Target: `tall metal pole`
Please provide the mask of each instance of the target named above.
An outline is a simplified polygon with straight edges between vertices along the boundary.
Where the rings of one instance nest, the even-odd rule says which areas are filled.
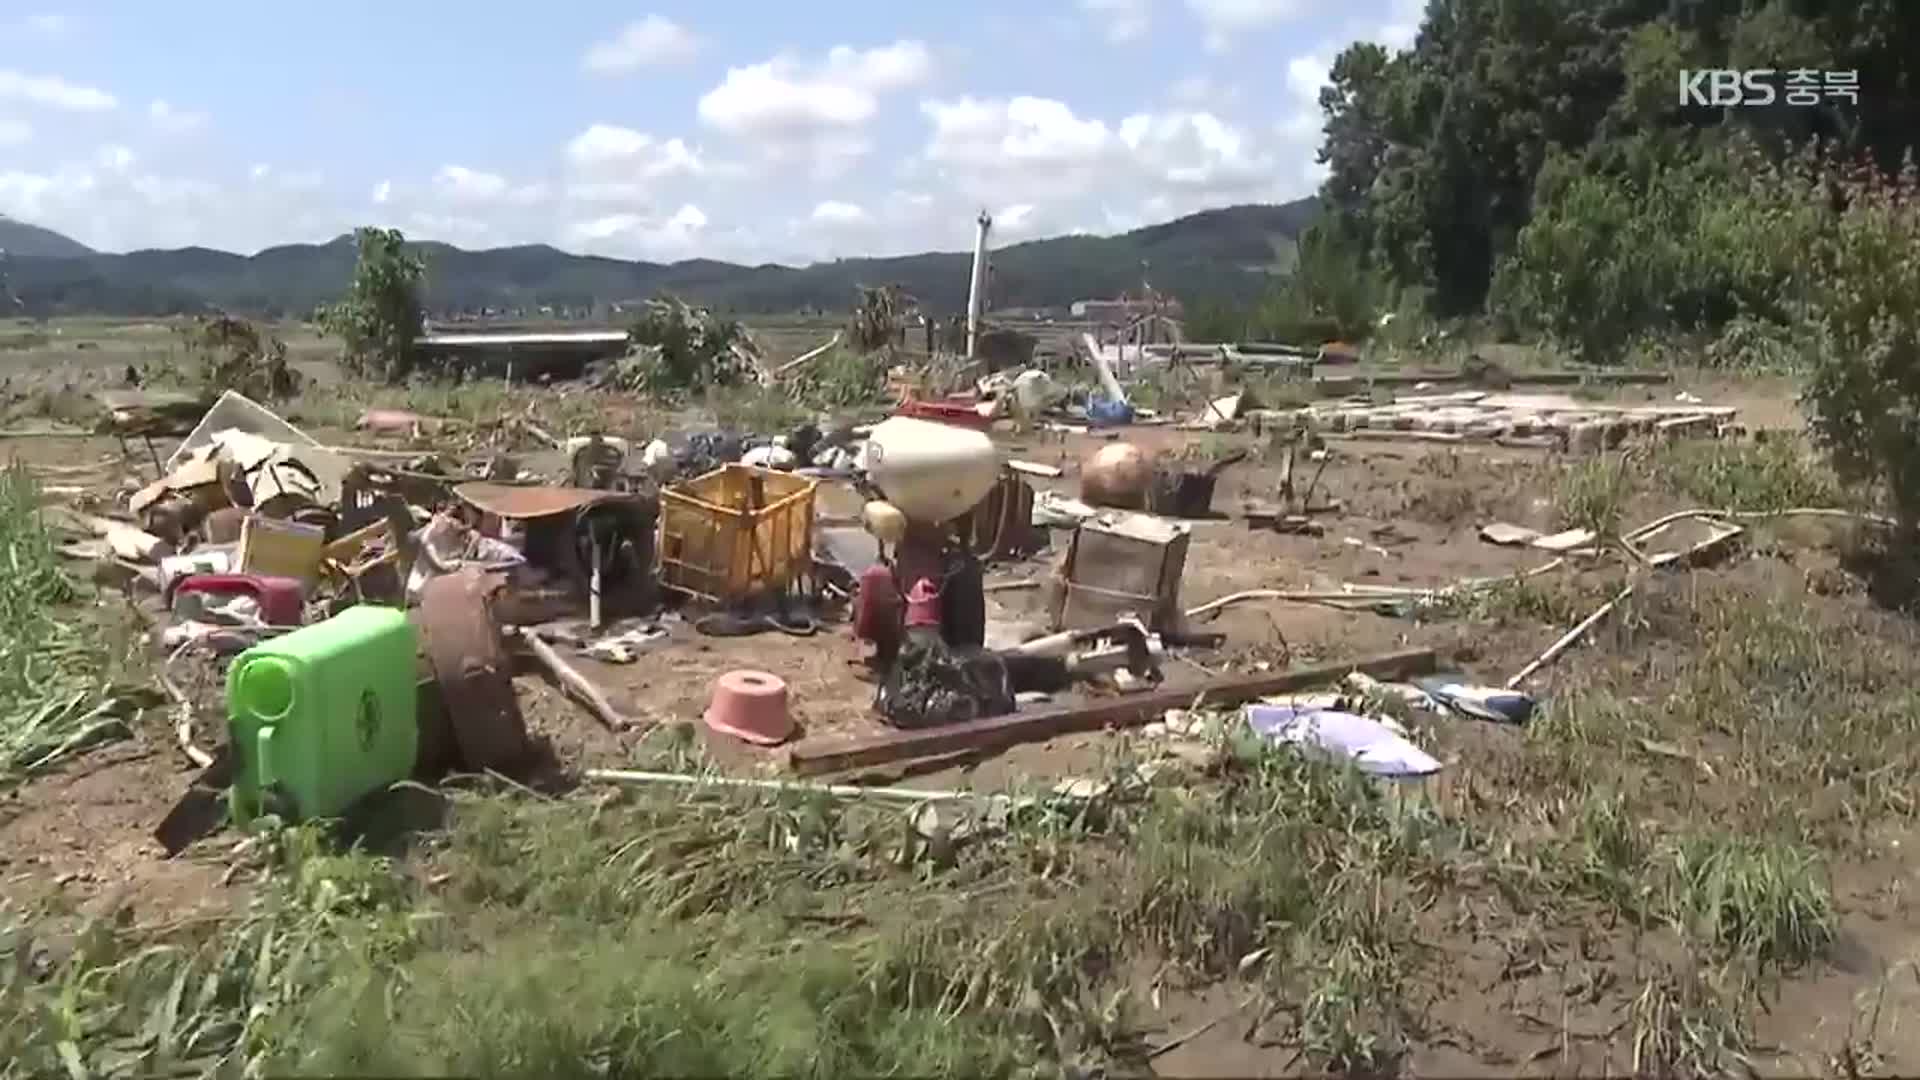
[[[986,285],[988,264],[987,249],[987,239],[991,224],[991,217],[983,209],[977,220],[977,231],[973,258],[966,328],[967,335],[966,354],[969,361],[975,358],[980,323],[986,299]]]

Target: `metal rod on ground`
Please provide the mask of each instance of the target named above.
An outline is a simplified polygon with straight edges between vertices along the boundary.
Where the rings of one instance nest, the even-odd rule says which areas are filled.
[[[783,376],[788,372],[813,360],[829,351],[841,341],[842,333],[837,330],[829,341],[781,365],[771,373],[776,378]]]
[[[1169,709],[1187,707],[1202,699],[1217,704],[1236,704],[1258,697],[1336,681],[1355,670],[1386,680],[1433,672],[1437,658],[1431,649],[1415,649],[1277,673],[1219,679],[1193,686],[1168,689],[1089,703],[1049,707],[932,728],[897,732],[830,745],[797,746],[789,752],[790,767],[799,774],[814,774],[866,767],[961,750],[987,750],[1074,733],[1139,724]]]
[[[1574,644],[1634,591],[1634,585],[1630,584],[1574,627],[1506,682],[1506,689],[1515,689],[1527,678],[1552,661]]]
[[[546,643],[530,630],[522,628],[519,635],[534,654],[558,680],[564,690],[587,708],[597,719],[616,732],[639,726],[638,722],[626,716],[613,706],[604,694]]]
[[[589,523],[592,565],[590,580],[590,625],[596,632],[603,627],[603,570],[600,541],[597,532],[593,532]]]
[[[827,784],[615,769],[591,769],[584,772],[587,779],[626,784],[653,784],[740,789],[829,795],[838,798],[861,797],[916,803],[966,801],[985,799],[1006,799],[1005,795],[952,790],[922,790],[894,787],[868,787],[844,784]]]

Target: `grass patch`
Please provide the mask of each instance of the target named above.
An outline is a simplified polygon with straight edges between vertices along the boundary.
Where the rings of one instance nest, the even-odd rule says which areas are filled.
[[[1663,447],[1650,459],[1651,480],[1663,488],[1682,494],[1707,508],[1755,511],[1773,511],[1804,507],[1845,507],[1857,505],[1857,499],[1850,499],[1825,465],[1817,460],[1802,439],[1776,436],[1763,441],[1735,442],[1712,440],[1683,440]]]
[[[1157,971],[1152,985],[1237,979],[1295,1004],[1285,1040],[1319,1062],[1356,1069],[1388,1061],[1402,1049],[1413,1010],[1406,995],[1420,960],[1410,927],[1433,887],[1432,853],[1456,846],[1437,819],[1408,814],[1358,774],[1248,744],[1235,747],[1226,783],[1203,798],[1179,785],[1086,803],[1042,804],[964,842],[911,829],[899,809],[797,796],[628,792],[592,805],[465,795],[429,860],[439,891],[367,854],[332,855],[289,839],[277,846],[274,876],[254,910],[217,929],[153,940],[100,921],[57,963],[40,962],[18,924],[4,942],[10,1012],[0,1023],[0,1059],[25,1076],[81,1067],[102,1072],[245,1066],[298,1074],[738,1075],[1023,1074],[1071,1063],[1138,1070],[1145,1062],[1137,973]]]
[[[1629,456],[1624,454],[1596,455],[1575,460],[1566,466],[1554,490],[1554,506],[1563,527],[1589,529],[1601,538],[1619,534],[1625,506],[1635,490],[1635,478]]]
[[[0,472],[0,588],[0,621],[7,629],[0,637],[0,784],[11,783],[23,775],[49,767],[73,752],[128,732],[115,709],[101,704],[110,651],[70,610],[82,593],[61,566],[53,538],[39,515],[38,485],[24,467],[13,465]]]

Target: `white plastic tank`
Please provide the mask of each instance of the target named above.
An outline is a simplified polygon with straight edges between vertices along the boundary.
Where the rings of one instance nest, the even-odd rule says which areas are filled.
[[[988,434],[941,423],[899,416],[874,426],[863,455],[869,478],[907,518],[927,524],[944,523],[974,508],[997,484],[1002,466],[997,449]]]

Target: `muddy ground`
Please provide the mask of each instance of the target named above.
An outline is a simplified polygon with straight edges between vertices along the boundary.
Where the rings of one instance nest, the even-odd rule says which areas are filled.
[[[1550,452],[1496,447],[1336,442],[1320,490],[1343,503],[1318,538],[1251,528],[1236,513],[1245,500],[1271,501],[1276,467],[1259,454],[1223,473],[1214,504],[1221,518],[1194,522],[1182,597],[1187,607],[1243,589],[1336,587],[1341,582],[1422,586],[1523,571],[1549,556],[1482,543],[1476,529],[1495,519],[1552,531],[1558,478],[1571,464]],[[1674,946],[1659,934],[1595,919],[1542,922],[1531,935],[1481,923],[1470,883],[1421,917],[1420,944],[1429,954],[1426,1025],[1405,1065],[1414,1074],[1622,1072],[1635,1060],[1630,1012],[1640,966]],[[239,905],[248,886],[230,871],[233,836],[214,836],[175,860],[164,859],[149,834],[195,773],[157,717],[129,740],[103,747],[0,797],[0,885],[10,896],[56,895],[86,911],[129,900],[140,923],[165,924]],[[1920,1029],[1884,1018],[1919,1015],[1920,914],[1910,902],[1920,836],[1900,821],[1878,826],[1872,851],[1836,854],[1830,876],[1841,926],[1837,947],[1799,975],[1780,984],[1755,1033],[1764,1072],[1800,1074],[1838,1069],[1871,1020],[1874,1061],[1887,1070],[1920,1070]],[[1199,685],[1213,672],[1356,657],[1408,646],[1430,646],[1473,675],[1497,683],[1536,655],[1572,620],[1561,617],[1394,617],[1298,604],[1245,602],[1199,627],[1227,635],[1220,650],[1179,652],[1166,667],[1170,685]],[[746,665],[786,678],[807,740],[827,740],[880,731],[846,626],[829,626],[817,637],[702,638],[682,623],[671,641],[629,666],[579,662],[628,713],[671,727],[695,724],[716,674]],[[1859,589],[1844,584],[1837,528],[1795,523],[1721,562],[1668,575],[1652,608],[1698,594],[1811,596],[1838,626],[1912,643],[1910,622],[1874,611]],[[1521,733],[1483,725],[1443,722],[1421,730],[1448,768],[1426,794],[1443,804],[1554,800],[1554,789],[1515,766]],[[612,734],[535,673],[516,681],[529,724],[569,770],[629,765],[656,734]],[[1664,692],[1659,638],[1603,632],[1547,670],[1532,688],[1549,701],[1566,681],[1609,683],[1632,702],[1658,700]],[[1075,775],[1095,769],[1121,736],[1096,734],[1025,746],[915,780],[930,787],[998,787],[1019,776]],[[1304,1067],[1235,1016],[1154,1059],[1155,1071],[1169,1076],[1276,1075]],[[39,467],[105,462],[108,478],[123,466],[114,439],[19,439],[0,443],[0,457]],[[1737,404],[1753,427],[1791,427],[1795,408],[1779,384],[1682,383],[1714,402]],[[1229,1010],[1241,991],[1225,985],[1163,995],[1155,1025],[1184,1034]],[[1073,494],[1075,465],[1101,438],[1007,440],[1012,454],[1069,469],[1053,486]],[[1650,784],[1714,784],[1695,768],[1711,744],[1633,766]],[[1554,579],[1573,617],[1605,596],[1609,572],[1599,567]],[[1008,623],[1034,620],[1040,589],[991,592],[989,617]],[[1638,493],[1623,516],[1630,525],[1694,504],[1673,490]],[[1042,578],[1068,536],[1056,530],[1051,552],[991,570],[989,582]],[[714,757],[743,772],[777,773],[779,754],[719,745]],[[1675,812],[1725,813],[1736,830],[1738,802],[1686,799]],[[1164,427],[1127,433],[1153,450],[1193,438]],[[844,512],[858,505],[849,491],[823,492],[824,510]],[[1670,399],[1677,386],[1627,392],[1625,400]],[[326,441],[349,441],[350,432],[315,430]],[[1254,440],[1232,435],[1204,437],[1229,446]]]

